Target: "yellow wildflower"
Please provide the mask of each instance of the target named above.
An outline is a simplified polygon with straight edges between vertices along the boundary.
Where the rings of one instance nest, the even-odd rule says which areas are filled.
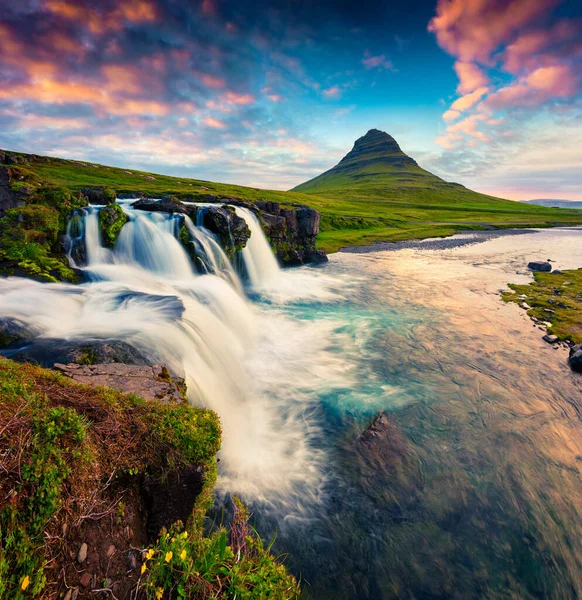
[[[188,535],[188,532],[186,531],[184,531],[183,536],[184,539],[187,539]]]
[[[165,557],[165,561],[166,563],[170,561],[171,560],[173,556],[173,552],[171,551],[170,551],[166,553]]]
[[[152,548],[150,548],[147,553],[146,556],[146,560],[150,560],[153,557],[154,553],[154,549]]]
[[[30,583],[30,579],[28,575],[27,576],[26,575],[22,581],[21,586],[22,591],[23,590],[26,590]]]
[[[171,540],[172,543],[175,542],[175,537],[172,537]]]
[[[146,563],[143,563],[141,569],[141,574],[143,574],[145,572],[147,567],[146,568]]]
[[[185,559],[187,554],[185,548],[181,553],[180,557],[183,561]]]
[[[156,593],[156,598],[159,600],[162,598],[163,594],[163,589],[161,588],[157,588]]]

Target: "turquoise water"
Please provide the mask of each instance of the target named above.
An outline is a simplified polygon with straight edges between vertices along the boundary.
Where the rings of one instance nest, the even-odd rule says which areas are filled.
[[[580,247],[581,231],[560,231],[518,236],[441,252],[405,251],[362,255],[334,255],[329,265],[312,272],[337,280],[329,287],[336,297],[276,303],[268,300],[262,305],[316,329],[323,323],[333,323],[324,352],[336,355],[346,372],[346,386],[317,385],[310,410],[313,447],[323,452],[318,499],[301,518],[295,518],[292,507],[281,508],[278,515],[256,502],[253,508],[258,527],[266,537],[278,531],[276,550],[287,555],[287,564],[303,579],[305,597],[318,599],[429,598],[572,598],[582,595],[582,514],[580,377],[568,371],[566,350],[552,350],[519,307],[502,303],[498,293],[507,282],[528,280],[524,259],[534,256],[553,257],[558,267],[582,266],[582,256],[572,252]],[[389,415],[388,425],[369,446],[359,437],[381,410]]]

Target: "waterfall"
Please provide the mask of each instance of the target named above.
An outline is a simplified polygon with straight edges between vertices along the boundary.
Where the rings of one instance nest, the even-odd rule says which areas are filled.
[[[122,340],[136,347],[153,364],[164,364],[187,381],[189,403],[214,409],[220,417],[223,431],[219,488],[250,499],[287,502],[293,495],[316,502],[322,476],[319,468],[321,451],[312,447],[311,396],[293,387],[300,376],[318,378],[322,363],[311,359],[307,348],[325,346],[325,336],[315,334],[312,326],[293,325],[278,314],[269,314],[246,299],[239,279],[213,236],[181,215],[136,210],[126,204],[119,203],[130,219],[123,227],[113,251],[102,245],[99,226],[99,207],[90,207],[73,217],[69,236],[84,231],[87,260],[87,282],[80,285],[46,284],[16,277],[0,278],[0,318],[14,318],[38,331],[39,343],[46,338],[81,342],[89,340]],[[239,207],[236,212],[246,220],[253,234],[243,255],[252,285],[260,286],[277,278],[279,267],[254,215]],[[185,225],[205,265],[204,274],[194,271],[189,255],[179,241],[181,224]],[[318,370],[311,375],[306,374],[317,362]]]
[[[254,214],[247,208],[236,206],[235,208],[236,214],[245,220],[251,232],[251,236],[242,252],[243,261],[252,287],[256,289],[260,289],[276,283],[280,275],[280,268],[258,220]]]

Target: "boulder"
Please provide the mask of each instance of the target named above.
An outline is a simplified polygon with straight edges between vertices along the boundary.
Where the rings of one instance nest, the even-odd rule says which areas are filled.
[[[569,363],[572,370],[582,373],[582,345],[578,345],[571,348],[570,351]],[[573,351],[575,348],[579,348],[577,350]]]
[[[230,258],[234,252],[240,250],[245,247],[247,242],[251,235],[251,232],[245,220],[237,215],[233,209],[227,205],[221,206],[212,206],[203,208],[202,221],[203,226],[218,236],[222,247],[227,256]]]
[[[533,271],[549,272],[553,271],[550,263],[549,262],[541,261],[532,261],[528,263],[528,268]]]
[[[0,348],[5,348],[10,345],[20,342],[21,343],[38,335],[38,332],[31,326],[17,319],[9,317],[0,318]]]
[[[132,207],[139,210],[161,212],[187,214],[190,212],[190,208],[184,205],[171,197],[158,201],[146,198],[141,198],[132,204]]]
[[[81,193],[85,196],[90,204],[104,205],[114,203],[116,198],[116,192],[110,188],[103,186],[95,186],[91,187],[86,187],[81,189]]]
[[[129,343],[117,340],[65,340],[53,338],[34,338],[37,334],[28,330],[22,330],[20,341],[27,343],[20,348],[10,352],[9,358],[19,362],[32,362],[51,369],[55,363],[102,364],[122,363],[132,365],[147,365],[148,361],[146,357]]]
[[[120,206],[116,204],[111,204],[99,210],[99,223],[104,245],[113,248],[123,226],[129,219],[128,217]]]
[[[82,365],[76,364],[62,364],[56,363],[54,367],[78,383],[94,386],[101,386],[115,389],[127,393],[133,393],[147,400],[159,400],[167,402],[185,402],[185,388],[183,380],[172,377],[166,368],[158,365],[152,366],[140,366],[115,363],[109,364]]]

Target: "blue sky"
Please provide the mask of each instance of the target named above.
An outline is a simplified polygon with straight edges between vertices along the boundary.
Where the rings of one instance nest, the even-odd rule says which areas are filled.
[[[286,190],[333,166],[370,127],[386,130],[426,169],[479,190],[516,199],[543,197],[582,199],[582,6],[571,0],[435,0],[415,2],[324,0],[284,0],[247,2],[223,0],[24,0],[4,7],[0,22],[0,147],[88,160],[197,178]]]

